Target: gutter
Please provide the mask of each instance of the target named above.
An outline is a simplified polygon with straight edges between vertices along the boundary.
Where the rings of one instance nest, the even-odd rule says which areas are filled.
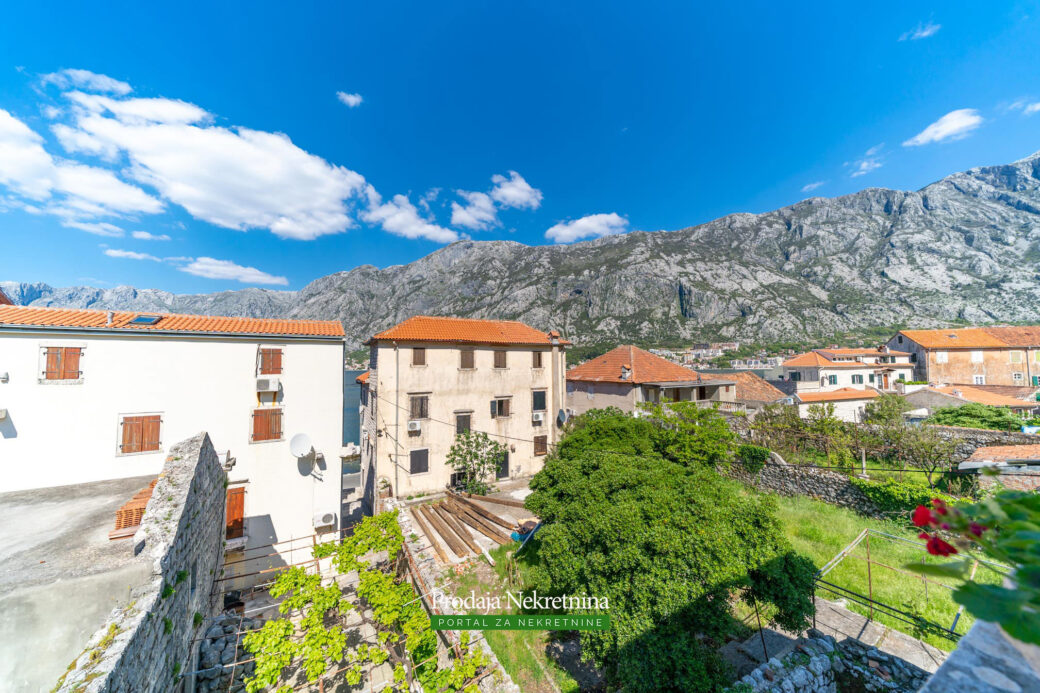
[[[275,338],[308,341],[346,342],[346,335],[310,335],[275,333],[223,332],[188,331],[153,329],[149,330],[120,328],[28,325],[18,325],[0,322],[0,332],[21,333],[31,334],[35,332],[63,333],[74,334],[87,333],[93,335],[163,336],[186,337],[252,339]]]

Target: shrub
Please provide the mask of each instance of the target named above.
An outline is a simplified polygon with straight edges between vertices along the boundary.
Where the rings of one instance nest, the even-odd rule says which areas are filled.
[[[769,459],[770,455],[770,451],[766,448],[760,446],[749,444],[744,444],[738,447],[737,455],[742,464],[749,473],[756,474],[763,468]]]
[[[913,511],[918,505],[929,504],[933,498],[940,498],[950,503],[957,502],[956,498],[919,483],[889,479],[879,482],[850,477],[850,481],[858,488],[883,512],[895,512],[900,513]]]
[[[972,403],[959,406],[943,407],[935,410],[925,422],[931,424],[997,430],[1017,430],[1025,423],[1023,419],[1006,407],[1001,407]]]

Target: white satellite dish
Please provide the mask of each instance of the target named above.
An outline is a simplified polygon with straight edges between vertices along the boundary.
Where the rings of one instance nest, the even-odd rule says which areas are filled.
[[[313,444],[309,436],[304,433],[300,433],[293,436],[290,442],[290,451],[295,457],[300,458],[308,456],[313,450]]]

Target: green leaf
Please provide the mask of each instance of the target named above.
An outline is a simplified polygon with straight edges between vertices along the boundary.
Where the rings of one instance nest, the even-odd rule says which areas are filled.
[[[969,573],[971,561],[967,560],[959,560],[946,563],[929,563],[921,562],[906,564],[905,568],[918,574],[929,575],[937,577],[962,578]]]

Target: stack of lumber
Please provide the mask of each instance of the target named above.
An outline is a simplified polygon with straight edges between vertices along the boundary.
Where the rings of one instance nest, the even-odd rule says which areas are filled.
[[[484,535],[502,546],[512,543],[509,533],[515,524],[476,504],[473,498],[486,499],[493,503],[498,500],[480,496],[470,496],[449,491],[446,498],[433,504],[422,504],[411,507],[412,515],[442,562],[449,563],[454,559],[449,553],[460,559],[481,554],[481,549],[475,538]],[[505,505],[516,503],[522,508],[522,503],[511,501]]]

